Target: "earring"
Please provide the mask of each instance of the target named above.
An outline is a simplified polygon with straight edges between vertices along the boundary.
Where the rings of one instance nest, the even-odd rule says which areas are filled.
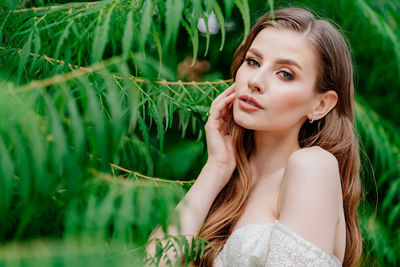
[[[312,113],[311,118],[309,121],[310,124],[312,124],[314,120],[314,116]]]

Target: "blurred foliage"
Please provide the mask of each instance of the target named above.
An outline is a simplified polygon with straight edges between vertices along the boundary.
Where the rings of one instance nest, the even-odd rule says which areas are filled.
[[[400,2],[363,0],[343,1],[291,1],[201,0],[183,1],[175,0],[99,1],[93,2],[52,0],[1,0],[0,5],[0,214],[0,266],[7,266],[118,266],[151,264],[158,261],[164,248],[160,247],[155,258],[149,258],[143,249],[149,235],[158,223],[163,227],[178,217],[174,209],[197,176],[206,160],[206,147],[204,125],[211,100],[230,85],[230,65],[233,53],[257,18],[272,8],[292,6],[305,7],[337,23],[351,44],[356,74],[356,122],[361,148],[363,168],[362,176],[365,196],[359,211],[365,246],[361,266],[399,266],[400,234],[399,229],[400,215],[400,140],[399,129],[400,107],[397,103],[400,92]],[[187,239],[177,236],[165,245],[187,250]],[[177,82],[177,78],[198,77],[202,82]],[[186,251],[189,260],[198,256]],[[195,76],[184,76],[189,72],[196,72]],[[206,62],[208,67],[196,63]]]

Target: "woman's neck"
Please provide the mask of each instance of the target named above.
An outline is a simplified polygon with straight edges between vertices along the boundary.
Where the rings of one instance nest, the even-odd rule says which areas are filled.
[[[294,131],[282,133],[283,132],[276,132],[254,131],[255,150],[250,157],[250,165],[254,179],[258,179],[269,176],[275,172],[283,168],[292,153],[300,148],[298,142],[298,131]]]

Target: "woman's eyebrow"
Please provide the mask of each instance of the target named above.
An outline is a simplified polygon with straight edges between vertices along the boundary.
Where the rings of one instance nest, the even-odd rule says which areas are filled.
[[[252,53],[257,57],[261,59],[263,59],[262,54],[255,49],[254,48],[250,48],[248,51]]]
[[[303,70],[299,64],[295,61],[291,59],[287,58],[280,58],[275,61],[276,66],[277,65],[291,65],[296,67],[302,71],[304,71]],[[255,48],[251,48],[247,51],[250,52],[262,60],[263,58],[262,54],[256,49]]]
[[[277,65],[291,65],[296,67],[302,71],[304,71],[303,70],[299,64],[295,61],[291,59],[287,58],[280,58],[275,61],[276,66]],[[255,48],[251,48],[247,51],[250,52],[262,60],[263,58],[262,54],[256,49]]]
[[[290,65],[294,66],[298,68],[302,71],[303,71],[303,70],[299,64],[295,61],[291,59],[284,58],[280,58],[275,61],[275,64],[282,65]]]

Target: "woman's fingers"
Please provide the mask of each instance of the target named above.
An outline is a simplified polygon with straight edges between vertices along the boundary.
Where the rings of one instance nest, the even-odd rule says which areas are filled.
[[[235,92],[233,85],[219,95],[213,102],[210,108],[208,120],[205,127],[219,131],[223,135],[229,134],[228,129],[228,122],[230,115],[232,105],[236,95]]]
[[[232,93],[221,100],[215,105],[211,107],[209,119],[218,119],[223,118],[226,114],[229,104],[233,102],[236,95],[237,94]]]
[[[234,92],[234,82],[230,87],[223,92],[217,97],[216,97],[212,103],[212,105],[216,105],[223,99],[227,96],[228,96]]]

